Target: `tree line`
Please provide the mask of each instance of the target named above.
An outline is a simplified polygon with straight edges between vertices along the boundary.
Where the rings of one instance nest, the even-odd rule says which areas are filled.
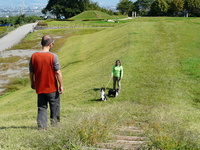
[[[191,16],[200,16],[200,0],[137,0],[134,2],[131,0],[119,0],[119,2],[116,7],[119,12],[119,13],[124,14],[131,16],[133,11],[140,15],[141,16],[149,15],[154,16],[176,16],[183,15],[187,13]],[[110,10],[100,7],[97,2],[94,2],[90,0],[49,0],[47,5],[46,6],[42,11],[43,15],[49,12],[59,18],[63,15],[66,19],[74,16],[84,11],[89,10],[98,10],[111,14],[116,13],[112,11],[114,10]]]
[[[89,10],[99,10],[105,12],[109,14],[113,13],[112,12],[111,10],[105,9],[99,6],[97,2],[93,2],[90,0],[49,0],[48,4],[46,6],[42,11],[43,14],[47,14],[47,12],[49,12],[54,15],[59,19],[62,15],[63,16],[67,19],[72,17],[78,14],[79,14],[84,11]]]
[[[27,23],[31,23],[41,19],[40,17],[36,16],[25,16],[24,14],[22,15],[16,16],[4,17],[0,18],[0,25],[8,24],[12,26],[13,25],[19,25]]]
[[[130,0],[120,0],[120,1],[117,5],[117,10],[119,10],[122,14],[126,14],[131,15],[133,11],[137,12],[138,14],[142,16],[146,15],[155,16],[181,16],[189,14],[191,16],[200,16],[200,0],[137,0],[134,2]]]

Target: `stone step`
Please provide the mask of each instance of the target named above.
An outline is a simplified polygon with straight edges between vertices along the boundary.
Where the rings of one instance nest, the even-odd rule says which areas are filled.
[[[147,147],[147,145],[149,142],[149,140],[145,137],[140,136],[143,134],[143,130],[139,127],[131,126],[127,126],[129,127],[123,127],[116,129],[119,131],[118,135],[114,135],[114,139],[109,141],[106,142],[108,143],[99,143],[97,147],[100,147],[98,148],[93,148],[89,147],[85,150],[136,150]],[[132,136],[132,135],[136,135],[137,136]],[[131,135],[131,136],[129,135],[130,133]]]
[[[83,150],[114,150],[112,149],[102,148],[90,147],[82,147]]]
[[[127,127],[125,127],[119,128],[119,131],[141,131],[143,130],[139,127],[131,126]]]
[[[146,142],[142,141],[115,141],[117,142],[109,143],[103,143],[100,145],[98,145],[102,148],[111,149],[116,149],[127,150],[125,149],[132,150],[136,150],[142,146],[140,145],[142,145]]]
[[[145,137],[131,136],[130,136],[116,135],[116,137],[115,135],[116,139],[121,140],[134,141],[143,141],[147,139]]]
[[[129,126],[131,127],[123,127],[118,129],[119,133],[117,134],[124,135],[129,135],[134,136],[132,135],[139,136],[140,136],[145,133],[144,132],[140,127]]]

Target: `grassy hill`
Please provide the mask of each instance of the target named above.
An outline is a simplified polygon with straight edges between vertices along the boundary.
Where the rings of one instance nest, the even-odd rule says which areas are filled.
[[[36,124],[36,95],[29,85],[25,86],[20,90],[0,98],[0,136],[1,140],[0,145],[0,149],[73,149],[81,149],[82,146],[95,144],[99,142],[106,141],[112,137],[112,134],[116,134],[119,127],[133,125],[139,122],[144,131],[144,135],[151,140],[149,147],[151,149],[161,148],[162,149],[200,149],[200,118],[199,69],[200,55],[199,50],[200,22],[199,18],[136,18],[131,22],[119,25],[113,28],[101,29],[65,29],[38,31],[29,35],[26,40],[34,40],[39,38],[44,34],[51,34],[55,36],[63,35],[62,42],[57,39],[55,41],[55,46],[59,45],[59,51],[57,51],[62,68],[65,90],[61,97],[61,124],[59,129],[50,127],[46,132],[37,131]],[[122,81],[122,90],[117,98],[110,98],[105,102],[98,101],[99,97],[99,88],[106,85],[110,77],[111,69],[116,59],[120,59],[124,68],[124,77]],[[112,82],[107,86],[112,89]]]
[[[111,16],[103,12],[94,10],[90,10],[92,11],[85,11],[83,12],[78,15],[75,15],[77,16],[70,18],[73,19],[77,20],[92,19],[106,19],[111,18]]]
[[[119,22],[119,19],[127,17],[124,15],[119,15],[121,16],[115,15],[112,16],[100,11],[90,10],[92,11],[85,11],[69,19],[68,18],[68,21],[65,20],[59,20],[61,21],[55,20],[50,19],[42,21],[42,23],[46,24],[50,27],[73,27],[71,28],[77,27],[81,28],[86,27],[113,27],[118,25],[119,24],[128,22],[127,21],[121,20]],[[111,22],[107,22],[106,19],[111,19],[115,21],[118,21],[118,23]]]

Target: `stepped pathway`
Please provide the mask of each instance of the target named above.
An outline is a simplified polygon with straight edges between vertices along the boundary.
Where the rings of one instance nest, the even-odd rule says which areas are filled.
[[[99,143],[97,147],[99,148],[89,147],[85,147],[82,149],[89,150],[136,150],[147,149],[147,146],[149,142],[148,138],[144,137],[143,135],[143,131],[140,127],[132,126],[126,126],[128,127],[123,127],[116,130],[119,130],[118,135],[114,135],[114,140],[111,140],[106,143]]]

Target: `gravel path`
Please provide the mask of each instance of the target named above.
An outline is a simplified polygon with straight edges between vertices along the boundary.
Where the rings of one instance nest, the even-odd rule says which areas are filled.
[[[32,24],[27,24],[22,26],[11,32],[7,35],[1,38],[0,39],[0,52],[9,48],[19,43],[28,33],[33,32],[33,30],[37,23],[30,23]]]

